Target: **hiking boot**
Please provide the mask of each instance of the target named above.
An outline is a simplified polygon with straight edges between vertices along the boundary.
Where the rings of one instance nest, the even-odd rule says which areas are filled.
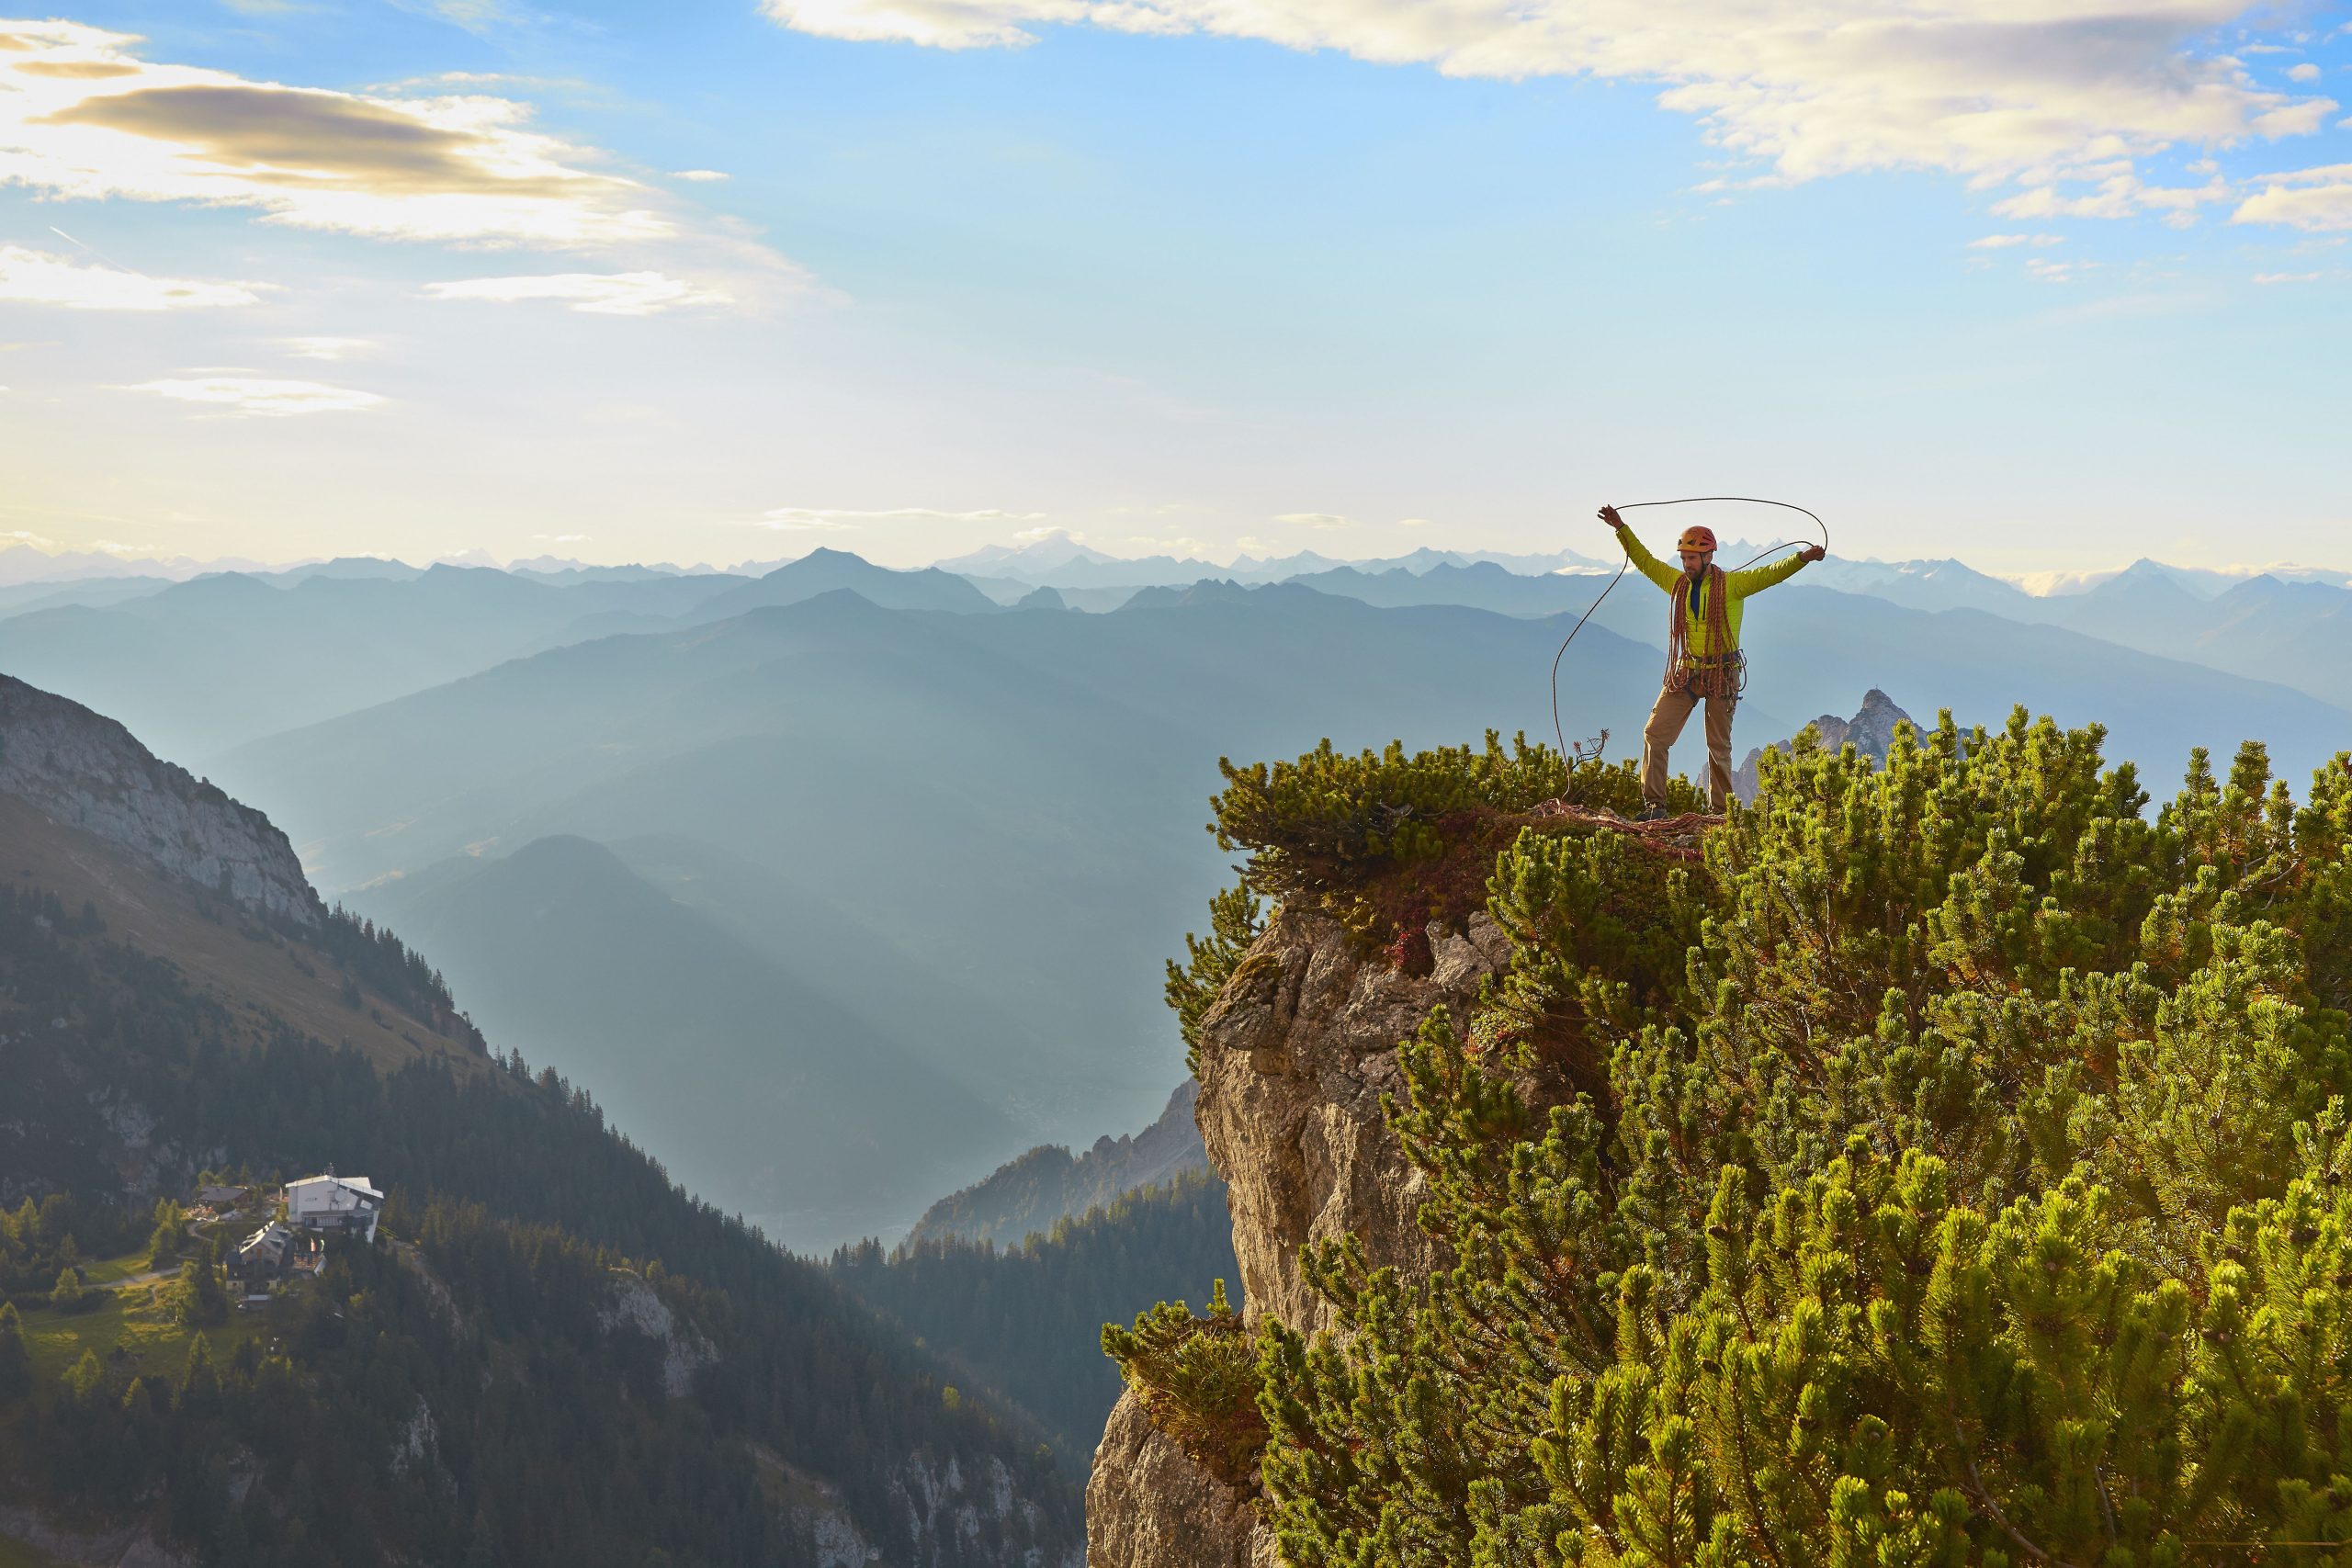
[[[1642,823],[1662,820],[1668,818],[1669,814],[1664,807],[1652,806],[1645,808],[1636,815],[1634,821]]]

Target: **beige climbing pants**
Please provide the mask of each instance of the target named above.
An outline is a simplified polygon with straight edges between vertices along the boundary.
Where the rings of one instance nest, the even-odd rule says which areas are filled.
[[[1668,753],[1696,705],[1705,703],[1704,728],[1708,753],[1708,793],[1713,810],[1723,813],[1732,787],[1731,731],[1737,697],[1731,695],[1700,697],[1689,689],[1663,688],[1645,728],[1642,767],[1642,788],[1646,804],[1661,807],[1667,803]]]

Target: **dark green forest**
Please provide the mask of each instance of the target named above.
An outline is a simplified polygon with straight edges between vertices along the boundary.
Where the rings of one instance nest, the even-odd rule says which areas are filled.
[[[979,1391],[950,1398],[944,1371],[807,1264],[681,1190],[560,1077],[507,1059],[429,1058],[383,1076],[359,1056],[283,1031],[258,1044],[168,963],[110,940],[94,912],[71,917],[42,893],[0,888],[0,1065],[9,1096],[1,1165],[14,1191],[0,1241],[11,1303],[0,1330],[0,1471],[15,1498],[84,1523],[139,1519],[209,1563],[245,1565],[787,1563],[814,1561],[806,1516],[783,1506],[829,1492],[893,1563],[995,1563],[1073,1551],[1081,1535],[1076,1486],[1055,1470],[1034,1424]],[[203,1167],[271,1180],[331,1166],[367,1174],[392,1193],[379,1246],[338,1248],[316,1282],[289,1291],[259,1323],[243,1314],[190,1341],[184,1363],[158,1368],[96,1345],[61,1371],[14,1352],[58,1319],[51,1265],[113,1253],[148,1236],[155,1199],[125,1181],[131,1171],[178,1190]],[[908,1500],[953,1461],[967,1477],[1002,1473],[1017,1507],[968,1531]],[[671,1344],[615,1318],[619,1292],[648,1292],[673,1319]],[[429,986],[382,932],[354,930],[338,944]],[[673,1345],[690,1351],[676,1375],[664,1375]],[[130,1316],[107,1308],[83,1321],[100,1325]]]
[[[919,1239],[889,1253],[874,1240],[836,1251],[829,1263],[834,1278],[944,1355],[977,1386],[999,1390],[1043,1422],[1063,1469],[1082,1479],[1121,1387],[1119,1371],[1095,1349],[1104,1323],[1124,1321],[1158,1300],[1187,1294],[1205,1299],[1215,1280],[1238,1283],[1224,1184],[1212,1175],[1194,1171],[1164,1185],[1132,1192],[1008,1248],[951,1236]]]
[[[1902,730],[1883,769],[1849,749],[1765,752],[1760,798],[1690,850],[1529,809],[1561,791],[1601,800],[1623,789],[1618,770],[1567,771],[1543,749],[1334,754],[1228,773],[1216,824],[1253,893],[1341,919],[1374,951],[1411,922],[1487,910],[1514,943],[1512,964],[1470,1017],[1432,1016],[1399,1053],[1407,1091],[1385,1108],[1402,1150],[1430,1185],[1419,1219],[1448,1261],[1433,1278],[1401,1278],[1343,1240],[1305,1259],[1341,1328],[1321,1338],[1164,1312],[1109,1337],[1163,1429],[1254,1493],[1292,1564],[2104,1564],[2341,1562],[2352,1546],[2352,756],[2320,767],[2299,799],[2252,744],[2218,777],[2199,752],[2177,795],[2155,809],[2131,765],[2108,766],[2098,728],[2067,730],[2018,712],[2004,728]],[[1182,978],[1204,987],[1227,959],[1214,944]]]

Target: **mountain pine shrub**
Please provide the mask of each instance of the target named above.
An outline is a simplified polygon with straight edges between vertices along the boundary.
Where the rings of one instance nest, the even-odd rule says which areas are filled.
[[[1138,1315],[1131,1331],[1105,1324],[1102,1345],[1143,1402],[1153,1421],[1216,1476],[1231,1486],[1254,1486],[1256,1463],[1266,1440],[1266,1427],[1259,1408],[1258,1353],[1218,1279],[1205,1316],[1194,1316],[1182,1302],[1162,1304]]]
[[[1385,1107],[1402,1149],[1429,1184],[1419,1220],[1447,1260],[1431,1279],[1400,1279],[1343,1238],[1303,1260],[1340,1326],[1312,1340],[1268,1321],[1256,1342],[1263,1514],[1292,1564],[1989,1565],[2352,1562],[2352,756],[2324,767],[2299,805],[2249,744],[2222,779],[2197,754],[2178,796],[2152,815],[2131,766],[2106,766],[2098,728],[2069,731],[2018,712],[2003,728],[1902,730],[1883,768],[1849,750],[1765,753],[1758,803],[1709,835],[1701,865],[1648,854],[1619,835],[1523,827],[1491,863],[1485,902],[1516,952],[1472,1019],[1433,1015],[1398,1054],[1406,1091]],[[1238,772],[1223,841],[1250,849],[1257,886],[1331,902],[1385,868],[1339,854],[1335,822],[1376,820],[1376,792],[1313,792],[1338,767],[1327,751],[1294,771]],[[1489,749],[1382,763],[1423,800],[1482,802],[1521,767]]]
[[[1643,804],[1634,762],[1571,761],[1519,734],[1506,750],[1498,732],[1488,730],[1482,748],[1446,748],[1408,755],[1397,741],[1381,752],[1339,753],[1328,740],[1295,762],[1239,766],[1220,759],[1227,787],[1212,803],[1216,819],[1209,827],[1222,851],[1249,850],[1243,886],[1277,898],[1313,897],[1371,947],[1389,949],[1393,961],[1425,973],[1429,955],[1423,929],[1431,919],[1458,921],[1479,906],[1498,852],[1528,823],[1532,807],[1556,798],[1631,817]],[[1669,808],[1698,810],[1702,800],[1684,781],[1676,780]]]

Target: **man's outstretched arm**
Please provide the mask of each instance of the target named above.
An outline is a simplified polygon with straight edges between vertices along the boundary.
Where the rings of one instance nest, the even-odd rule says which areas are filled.
[[[1671,592],[1679,575],[1678,570],[1666,565],[1652,555],[1624,522],[1613,505],[1603,505],[1598,514],[1612,530],[1634,567],[1663,591]]]
[[[1762,566],[1748,569],[1728,575],[1727,587],[1734,597],[1742,597],[1777,584],[1794,574],[1808,563],[1824,558],[1826,552],[1820,546],[1809,546],[1804,549]]]

